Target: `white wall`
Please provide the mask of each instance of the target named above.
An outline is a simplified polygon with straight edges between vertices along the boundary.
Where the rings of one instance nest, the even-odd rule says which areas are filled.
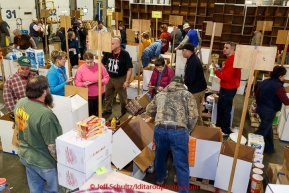
[[[12,31],[17,28],[16,23],[16,18],[21,18],[22,20],[22,29],[24,29],[28,30],[29,28],[30,23],[32,22],[32,18],[36,18],[35,0],[24,0],[26,1],[20,0],[1,0],[0,5],[2,9],[1,8],[1,13],[2,19],[8,23],[10,27],[11,31]],[[31,12],[31,14],[24,15],[24,12]]]
[[[82,20],[93,20],[94,16],[93,8],[94,4],[93,6],[93,0],[77,0],[77,8],[86,8],[88,9],[88,13],[83,16],[82,15]]]
[[[50,13],[50,17],[54,19],[53,20],[57,21],[59,20],[59,16],[62,15],[70,15],[69,0],[53,0],[54,2],[54,8],[56,11],[52,13]],[[46,5],[46,6],[48,9],[52,8],[52,3],[47,2]]]

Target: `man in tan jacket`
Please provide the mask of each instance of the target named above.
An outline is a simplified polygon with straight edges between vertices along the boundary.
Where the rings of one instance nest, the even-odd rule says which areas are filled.
[[[252,38],[251,45],[258,46],[260,46],[262,33],[258,30],[256,30],[256,27],[253,28],[254,32],[254,37]]]

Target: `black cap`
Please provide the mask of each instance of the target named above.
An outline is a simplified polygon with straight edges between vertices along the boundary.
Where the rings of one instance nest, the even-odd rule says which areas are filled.
[[[194,44],[188,43],[187,43],[181,48],[184,49],[189,50],[193,52],[194,52],[195,48],[193,45]]]

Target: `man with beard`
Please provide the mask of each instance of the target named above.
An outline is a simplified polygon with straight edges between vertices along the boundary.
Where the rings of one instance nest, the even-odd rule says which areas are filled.
[[[26,85],[29,79],[35,76],[36,75],[30,72],[31,66],[31,62],[29,58],[24,56],[23,56],[18,59],[18,71],[7,79],[5,82],[3,90],[3,96],[4,102],[7,108],[9,113],[13,113],[14,112],[14,108],[18,100],[19,100],[24,97],[25,97],[25,91]]]
[[[56,152],[55,139],[62,134],[62,129],[56,115],[50,110],[53,106],[53,99],[51,94],[50,94],[48,81],[46,77],[42,76],[37,76],[29,80],[26,87],[26,97],[19,100],[15,107],[15,121],[16,127],[19,131],[18,136],[20,143],[18,153],[21,162],[26,168],[27,179],[29,187],[31,193],[48,192],[58,192],[58,184],[56,162]]]

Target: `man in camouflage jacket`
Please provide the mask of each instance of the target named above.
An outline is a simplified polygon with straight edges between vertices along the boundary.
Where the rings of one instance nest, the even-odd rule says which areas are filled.
[[[155,166],[156,170],[155,173],[158,185],[162,185],[167,176],[166,163],[165,161],[167,156],[169,147],[171,147],[173,155],[179,189],[179,192],[188,192],[189,180],[188,150],[188,140],[190,131],[194,128],[198,118],[198,109],[193,95],[185,88],[183,80],[178,76],[172,77],[172,79],[170,84],[161,92],[156,95],[151,103],[147,106],[146,111],[148,115],[155,118],[154,139],[156,146]]]

